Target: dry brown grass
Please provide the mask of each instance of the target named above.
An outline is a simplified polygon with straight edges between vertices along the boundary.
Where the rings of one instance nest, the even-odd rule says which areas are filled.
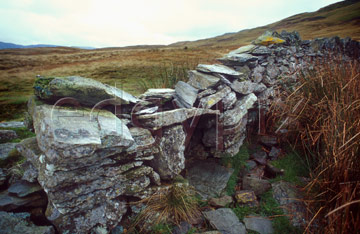
[[[356,233],[360,228],[360,108],[360,65],[358,61],[346,62],[332,57],[332,63],[318,64],[314,70],[304,71],[299,81],[299,87],[294,93],[285,93],[283,105],[279,105],[274,108],[274,112],[280,119],[289,118],[288,127],[292,132],[293,143],[302,149],[312,169],[311,181],[306,188],[311,198],[308,203],[313,219],[322,225],[322,233]]]
[[[186,183],[179,182],[175,182],[168,187],[165,187],[156,192],[151,196],[135,203],[145,204],[145,206],[132,225],[131,230],[139,229],[142,234],[147,228],[145,227],[154,226],[163,223],[178,225],[183,221],[191,223],[198,219],[201,215],[200,209],[198,204],[198,200],[195,196],[196,193],[194,189]]]

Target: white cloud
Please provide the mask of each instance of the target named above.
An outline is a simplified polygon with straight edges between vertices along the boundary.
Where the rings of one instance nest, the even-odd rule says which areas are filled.
[[[187,0],[183,1],[159,0],[125,0],[58,0],[54,1],[44,0],[9,0],[0,5],[0,41],[5,41],[24,44],[42,43],[68,45],[97,46],[118,46],[142,44],[166,44],[182,40],[192,40],[214,36],[225,33],[268,24],[289,16],[306,11],[313,11],[323,6],[336,2],[332,0],[322,0],[314,2],[313,0],[300,0],[296,1],[278,0],[267,1],[257,0],[250,1],[228,0]]]

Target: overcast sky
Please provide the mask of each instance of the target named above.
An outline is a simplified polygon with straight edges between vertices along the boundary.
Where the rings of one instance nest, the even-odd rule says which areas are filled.
[[[89,46],[98,47],[121,46],[145,44],[168,44],[179,41],[188,40],[194,40],[216,36],[229,32],[235,32],[245,29],[265,25],[298,13],[315,11],[339,0],[193,0],[76,0],[0,0],[0,41],[22,44],[52,44],[70,46]]]

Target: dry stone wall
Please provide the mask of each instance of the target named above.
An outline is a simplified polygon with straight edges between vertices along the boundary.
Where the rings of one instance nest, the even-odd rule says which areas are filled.
[[[171,180],[184,171],[187,159],[205,159],[236,154],[246,137],[246,126],[257,121],[258,110],[267,108],[272,101],[276,86],[289,87],[297,81],[297,72],[303,68],[311,68],[318,61],[330,61],[334,55],[339,56],[341,60],[360,59],[360,43],[347,38],[342,40],[338,37],[303,41],[296,32],[284,33],[268,32],[256,39],[253,44],[241,47],[219,59],[220,64],[199,64],[195,70],[189,72],[189,81],[176,83],[175,89],[150,89],[139,97],[135,97],[123,91],[90,79],[79,77],[66,77],[38,78],[34,84],[35,96],[28,102],[28,115],[36,134],[36,138],[27,139],[18,145],[18,149],[31,163],[38,180],[48,197],[47,217],[60,233],[106,233],[115,227],[129,210],[128,200],[145,198],[161,187],[162,182]]]

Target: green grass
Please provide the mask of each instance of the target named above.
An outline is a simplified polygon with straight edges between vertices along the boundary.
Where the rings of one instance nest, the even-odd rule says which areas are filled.
[[[291,233],[293,234],[302,233],[302,229],[292,226],[288,218],[284,214],[282,209],[278,203],[273,197],[273,192],[270,190],[260,196],[260,203],[259,207],[240,206],[238,205],[232,208],[234,212],[241,221],[247,216],[261,216],[271,218],[274,230],[276,234],[286,234]],[[252,232],[255,233],[257,232]]]
[[[171,234],[172,232],[173,227],[168,224],[160,223],[161,224],[154,225],[151,229],[151,234]]]
[[[23,114],[26,109],[27,99],[28,101],[28,96],[10,96],[6,97],[0,97],[0,120],[18,120],[23,118]]]
[[[280,175],[269,181],[274,182],[281,180],[282,180],[299,185],[301,185],[301,181],[300,181],[299,177],[308,177],[309,175],[309,168],[303,160],[300,155],[299,155],[294,151],[292,151],[288,153],[283,157],[277,160],[271,162],[272,165],[280,169],[284,169],[284,175]]]
[[[18,137],[17,139],[14,139],[9,142],[16,143],[17,143],[24,139],[36,136],[36,134],[30,131],[25,127],[21,127],[23,128],[0,128],[2,130],[14,130],[16,133]],[[6,143],[4,142],[0,142],[1,143]]]
[[[243,144],[240,148],[239,152],[236,155],[232,157],[228,156],[223,157],[221,160],[221,164],[227,167],[230,167],[234,169],[234,171],[232,175],[231,175],[227,184],[226,191],[229,196],[233,196],[235,192],[235,188],[238,183],[239,175],[242,169],[243,170],[246,166],[246,162],[249,158],[249,153],[247,144]]]
[[[1,159],[0,160],[0,168],[10,168],[17,165],[24,163],[26,160],[26,158],[21,155],[16,149],[13,149],[9,154],[9,155],[5,160]]]

